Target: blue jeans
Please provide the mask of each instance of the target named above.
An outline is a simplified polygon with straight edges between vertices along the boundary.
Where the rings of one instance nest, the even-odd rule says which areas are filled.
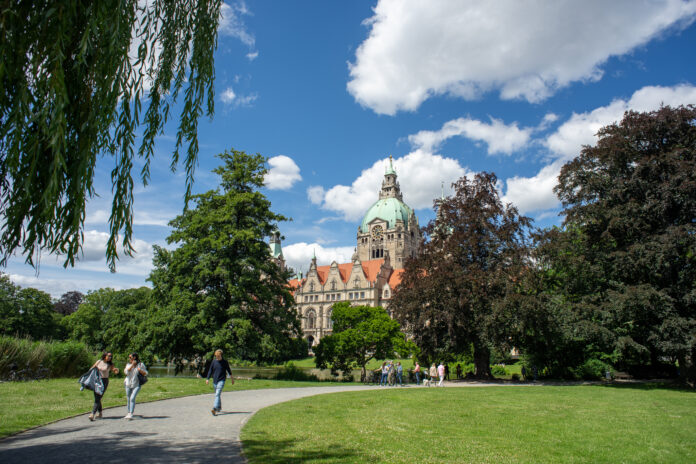
[[[128,412],[132,414],[134,411],[136,400],[137,395],[141,388],[141,386],[139,385],[133,388],[126,387],[127,408]]]
[[[223,379],[218,382],[214,383],[215,391],[215,395],[213,408],[217,411],[221,411],[221,395],[223,388],[225,384],[225,380]]]
[[[382,373],[380,382],[380,386],[385,385],[387,385],[388,377],[388,373]]]
[[[420,372],[415,372],[416,384],[419,385],[420,385]]]
[[[403,375],[402,372],[397,372],[396,377],[396,379],[400,386],[403,386],[402,375]]]

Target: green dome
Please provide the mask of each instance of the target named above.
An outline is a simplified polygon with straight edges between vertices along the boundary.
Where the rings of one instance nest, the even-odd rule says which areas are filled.
[[[369,232],[369,223],[376,218],[382,219],[388,223],[387,228],[390,229],[395,227],[397,220],[402,220],[404,224],[405,229],[408,229],[408,222],[411,215],[413,215],[413,210],[401,201],[393,197],[377,200],[368,210],[363,218],[361,225],[361,230],[363,234]]]

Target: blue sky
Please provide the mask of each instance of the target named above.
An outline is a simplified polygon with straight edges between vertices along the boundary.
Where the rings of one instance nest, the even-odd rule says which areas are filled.
[[[582,144],[593,144],[597,128],[620,119],[625,110],[649,111],[664,105],[696,104],[696,25],[696,0],[551,2],[504,0],[494,2],[393,0],[364,2],[226,2],[216,57],[215,116],[200,121],[200,157],[195,177],[196,193],[216,188],[219,180],[210,171],[218,165],[216,154],[231,148],[268,156],[270,172],[264,188],[274,211],[294,219],[281,225],[285,257],[295,269],[306,271],[313,252],[321,264],[350,259],[362,213],[375,201],[388,156],[392,155],[406,203],[414,208],[423,226],[432,216],[432,200],[460,176],[484,170],[497,173],[501,194],[542,227],[560,223],[559,205],[552,191],[560,167],[579,153]],[[168,168],[176,128],[172,125],[158,141],[151,185],[136,188],[134,226],[137,256],[120,260],[115,275],[108,272],[104,258],[111,190],[109,174],[115,160],[106,157],[99,161],[95,183],[98,196],[89,202],[82,260],[72,269],[64,269],[56,257],[44,254],[38,273],[16,256],[5,270],[16,283],[41,289],[56,297],[69,290],[87,291],[103,287],[120,289],[144,285],[151,268],[153,244],[165,246],[169,221],[182,211],[185,179],[182,166],[173,175]]]

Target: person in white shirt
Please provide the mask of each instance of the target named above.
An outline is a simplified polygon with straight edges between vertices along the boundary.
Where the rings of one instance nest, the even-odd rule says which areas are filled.
[[[140,390],[141,386],[138,374],[146,376],[148,375],[145,365],[140,360],[138,354],[134,352],[129,355],[129,361],[124,370],[126,377],[124,381],[127,401],[127,414],[124,418],[129,420],[133,418],[133,414],[137,395]]]

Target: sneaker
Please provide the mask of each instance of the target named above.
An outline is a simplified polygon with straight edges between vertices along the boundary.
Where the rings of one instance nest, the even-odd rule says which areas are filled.
[[[88,418],[90,421],[94,421],[94,416],[91,412],[88,416]]]
[[[127,416],[124,416],[124,419],[128,420],[132,419],[132,415],[130,412],[125,415]]]
[[[217,415],[217,411],[216,409],[212,409],[211,412],[213,416],[216,416]]]

